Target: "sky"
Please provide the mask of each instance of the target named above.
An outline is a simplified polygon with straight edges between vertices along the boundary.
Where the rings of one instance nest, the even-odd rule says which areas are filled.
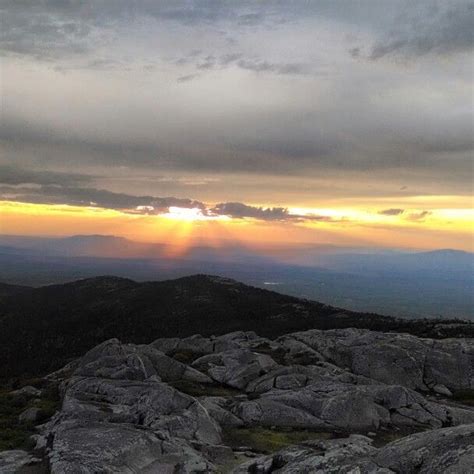
[[[1,99],[0,148],[0,233],[33,235],[114,234],[145,241],[182,240],[216,245],[235,240],[257,245],[312,243],[421,249],[446,248],[473,250],[473,37],[474,3],[465,1],[343,0],[256,1],[0,0]]]

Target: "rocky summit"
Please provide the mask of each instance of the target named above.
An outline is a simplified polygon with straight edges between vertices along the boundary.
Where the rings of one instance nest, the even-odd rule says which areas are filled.
[[[329,331],[313,330],[288,334],[273,340],[261,337],[253,332],[235,332],[215,337],[160,338],[148,345],[124,344],[117,339],[107,340],[63,368],[47,376],[47,382],[60,385],[61,407],[50,420],[37,427],[36,446],[31,452],[17,450],[0,453],[0,472],[111,473],[399,473],[471,473],[474,465],[474,409],[471,402],[474,389],[474,339],[427,339],[405,334],[376,332],[362,329],[338,329]],[[21,395],[41,398],[41,394],[28,388]]]

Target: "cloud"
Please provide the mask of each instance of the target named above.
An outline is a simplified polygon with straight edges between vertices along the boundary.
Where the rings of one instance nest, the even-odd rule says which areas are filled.
[[[66,186],[89,183],[95,178],[93,176],[75,173],[69,173],[49,171],[44,171],[28,170],[6,165],[0,165],[0,184],[15,185],[29,184],[48,185],[57,185]]]
[[[401,20],[405,27],[376,42],[371,51],[370,58],[375,60],[388,56],[401,56],[409,58],[423,56],[428,54],[443,55],[472,51],[474,43],[473,29],[474,19],[474,3],[457,2],[441,8],[436,4],[430,4],[419,16]]]
[[[251,218],[266,221],[335,221],[329,216],[318,215],[312,214],[304,215],[291,213],[287,208],[281,207],[264,207],[252,206],[239,202],[227,202],[217,204],[209,210],[210,213],[216,215],[225,215],[234,218]]]
[[[306,75],[310,73],[310,69],[308,65],[299,63],[274,63],[263,60],[248,60],[242,59],[237,62],[237,64],[241,69],[253,71],[259,73],[274,73],[280,75]]]
[[[189,82],[200,76],[197,74],[190,74],[188,75],[184,75],[177,78],[177,82],[180,83]]]
[[[255,56],[247,57],[241,52],[232,52],[219,55],[211,54],[204,55],[200,52],[192,57],[197,58],[195,65],[196,69],[200,71],[213,70],[221,70],[230,67],[236,67],[248,71],[252,71],[258,73],[271,73],[279,75],[307,75],[311,73],[311,69],[308,64],[289,62],[272,62]],[[188,54],[174,61],[175,64],[182,65],[189,65],[191,57]]]
[[[472,35],[464,26],[473,10],[463,1],[444,0],[436,10],[432,1],[379,1],[337,2],[326,0],[315,2],[223,2],[212,0],[157,2],[152,0],[130,1],[3,0],[0,6],[2,22],[0,46],[8,56],[4,61],[2,119],[0,135],[1,161],[16,162],[26,166],[96,171],[109,166],[113,175],[120,165],[152,175],[163,172],[226,175],[226,179],[251,174],[245,196],[225,192],[213,199],[261,202],[260,180],[256,185],[255,174],[274,195],[280,192],[274,175],[333,183],[346,197],[356,185],[370,196],[404,184],[416,192],[437,194],[470,193],[472,174],[471,62],[463,55],[453,55],[464,50]],[[352,46],[352,55],[361,58],[373,54],[375,58],[435,53],[454,56],[444,62],[424,61],[407,74],[405,64],[354,60],[346,52]],[[125,192],[134,193],[133,185],[123,184]],[[180,190],[167,188],[170,195],[180,195]],[[87,188],[85,181],[68,184]],[[299,183],[290,192],[300,193]]]
[[[136,20],[154,20],[158,22],[172,22],[187,26],[209,25],[213,26],[220,21],[248,27],[264,23],[269,17],[265,7],[257,8],[255,12],[245,11],[253,4],[245,2],[241,5],[211,0],[161,2],[150,0],[131,1],[123,0],[88,2],[83,1],[41,0],[34,2],[27,2],[15,0],[4,0],[0,6],[2,17],[2,27],[0,33],[0,50],[7,54],[30,56],[37,59],[49,61],[61,58],[80,55],[97,49],[99,43],[125,26],[132,24]]]
[[[75,206],[93,206],[108,209],[117,210],[128,213],[141,214],[160,214],[168,212],[169,207],[196,208],[204,210],[205,206],[202,202],[190,199],[173,197],[139,196],[122,193],[117,193],[102,189],[48,185],[43,185],[36,188],[26,187],[2,187],[1,192],[1,199],[22,202],[49,204],[59,204]]]
[[[412,221],[419,222],[425,220],[425,218],[426,218],[432,214],[432,212],[430,211],[422,211],[418,212],[414,212],[407,215],[406,219]]]
[[[66,205],[84,207],[96,207],[118,211],[130,214],[153,215],[160,215],[169,212],[169,207],[176,207],[190,209],[200,209],[204,215],[213,216],[227,216],[239,219],[249,218],[264,221],[298,222],[311,221],[333,221],[331,217],[311,214],[307,215],[293,214],[285,207],[261,207],[248,205],[240,202],[229,202],[221,203],[211,206],[201,201],[195,199],[172,197],[161,197],[149,195],[135,195],[88,187],[82,187],[53,184],[38,184],[44,177],[40,174],[31,177],[21,177],[19,172],[14,175],[7,175],[6,179],[0,180],[0,200],[18,202],[53,205]],[[61,173],[53,173],[53,175],[59,175],[63,183],[67,181]],[[56,176],[56,183],[61,180]]]
[[[287,208],[279,207],[267,208],[251,206],[238,202],[229,202],[225,203],[217,203],[210,211],[211,213],[219,215],[226,215],[235,218],[243,218],[248,217],[263,220],[286,220],[292,217],[291,216]]]
[[[403,214],[405,211],[404,209],[394,208],[389,208],[391,209],[387,209],[379,211],[379,214],[387,216],[395,216]]]

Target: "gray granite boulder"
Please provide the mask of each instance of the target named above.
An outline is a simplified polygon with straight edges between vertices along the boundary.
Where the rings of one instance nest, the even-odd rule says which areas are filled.
[[[101,344],[90,351],[81,359],[73,374],[77,376],[103,377],[109,379],[145,380],[155,375],[164,381],[175,381],[183,379],[205,383],[210,383],[211,379],[203,374],[181,362],[177,361],[151,346],[143,345],[122,344],[116,339],[111,339]]]
[[[158,431],[162,430],[171,436],[212,443],[220,443],[219,426],[209,416],[205,408],[194,398],[178,391],[164,383],[152,381],[138,381],[74,377],[68,383],[65,394],[60,418],[84,420],[95,420],[103,422],[120,423],[129,423]]]
[[[194,361],[192,366],[200,371],[205,373],[215,381],[239,389],[243,389],[251,382],[277,366],[276,362],[268,355],[254,352],[247,349],[237,349],[204,356]]]
[[[42,465],[43,467],[43,462],[41,458],[25,451],[21,450],[9,450],[0,452],[0,473],[5,474],[9,474],[22,473],[26,474],[31,473],[31,474],[35,473],[43,472]]]
[[[412,435],[391,443],[380,449],[374,457],[374,461],[380,466],[388,468],[394,472],[434,474],[438,473],[467,474],[474,472],[474,424],[469,424],[424,432]]]
[[[20,414],[18,418],[21,423],[33,423],[37,421],[40,417],[41,411],[38,407],[31,407],[26,409]]]
[[[245,401],[234,405],[232,412],[247,425],[308,428],[325,430],[360,431],[376,430],[382,427],[430,427],[435,428],[450,424],[474,422],[474,411],[430,402],[418,393],[401,386],[393,385],[360,385],[320,382],[305,387],[288,390],[271,390],[262,394],[258,399]]]
[[[52,438],[49,459],[52,474],[91,474],[101,472],[140,473],[168,473],[180,472],[184,473],[213,472],[215,468],[207,460],[186,442],[178,438],[167,437],[149,430],[138,429],[133,425],[113,423],[89,422],[85,423],[78,420],[66,420],[56,426]]]
[[[363,330],[342,330],[298,332],[281,337],[274,341],[259,337],[255,333],[239,331],[221,336],[159,339],[148,345],[123,344],[114,339],[102,343],[48,379],[61,381],[62,405],[60,411],[40,429],[36,447],[43,449],[54,473],[122,472],[127,473],[192,473],[229,472],[229,466],[241,463],[235,472],[267,473],[334,472],[348,473],[433,472],[464,472],[471,459],[472,429],[462,427],[474,422],[474,409],[452,401],[439,401],[440,397],[450,397],[455,391],[473,388],[473,341],[448,339],[437,341],[400,334],[386,334]],[[265,456],[252,452],[239,453],[224,444],[226,430],[256,428],[319,430],[348,437],[339,439],[306,441]],[[384,430],[393,433],[428,430],[376,449],[367,437],[352,433],[380,433]],[[256,457],[248,462],[242,457],[248,455]]]
[[[32,386],[25,386],[20,389],[12,391],[10,393],[15,396],[40,397],[42,393],[42,391],[41,390],[36,388]]]
[[[347,438],[321,441],[307,441],[295,446],[291,446],[268,456],[264,456],[243,463],[233,470],[234,474],[254,473],[265,474],[269,473],[288,474],[298,474],[305,473],[324,474],[328,473],[389,474],[472,474],[474,463],[474,424],[434,430],[404,437],[379,449],[373,448],[371,439],[358,435],[352,435]]]
[[[287,335],[276,340],[287,349],[287,364],[299,363],[305,358],[312,361],[319,358],[349,370],[356,375],[361,375],[388,384],[398,384],[409,388],[428,391],[436,385],[443,386],[452,391],[474,388],[474,341],[470,339],[454,339],[436,340],[419,338],[407,334],[385,333],[356,329],[328,330],[327,331],[313,330]]]

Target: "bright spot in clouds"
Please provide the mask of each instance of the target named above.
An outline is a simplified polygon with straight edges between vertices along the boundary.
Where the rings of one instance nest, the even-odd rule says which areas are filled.
[[[162,215],[165,217],[176,220],[187,221],[192,221],[215,220],[228,220],[227,216],[208,215],[204,214],[200,208],[185,208],[170,206],[168,212]]]

